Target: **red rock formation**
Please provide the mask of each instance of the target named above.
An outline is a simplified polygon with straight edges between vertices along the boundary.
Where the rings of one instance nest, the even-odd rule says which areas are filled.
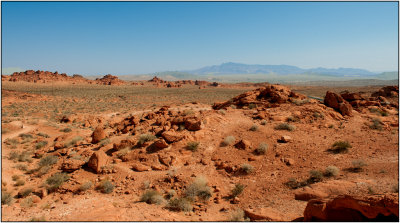
[[[334,109],[338,111],[343,115],[347,115],[351,116],[352,114],[352,106],[345,100],[339,95],[333,92],[327,91],[324,99],[324,103],[325,105]]]
[[[304,221],[399,221],[399,212],[398,195],[394,194],[386,194],[387,195],[356,196],[342,195],[332,198],[313,199],[309,201],[304,212]]]
[[[118,85],[125,84],[125,81],[120,80],[119,78],[110,74],[108,74],[103,77],[99,79],[96,79],[96,81],[98,84],[105,85]]]

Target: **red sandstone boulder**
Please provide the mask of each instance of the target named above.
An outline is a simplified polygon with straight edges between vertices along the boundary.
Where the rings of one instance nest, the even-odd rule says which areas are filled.
[[[183,136],[177,132],[172,130],[168,130],[170,131],[165,131],[161,134],[164,139],[169,143],[171,143],[179,141],[183,138]]]
[[[106,134],[105,133],[103,127],[99,126],[100,127],[97,127],[94,131],[91,136],[92,138],[92,143],[97,143],[101,141],[102,139],[106,138]]]
[[[94,152],[90,158],[88,162],[88,166],[92,169],[97,173],[99,173],[101,172],[101,168],[105,166],[109,163],[109,159],[108,157],[103,151],[99,150],[99,151]]]
[[[251,148],[251,143],[249,141],[245,140],[241,140],[234,145],[236,148],[246,150]]]
[[[61,168],[62,170],[66,172],[72,172],[77,170],[81,168],[85,163],[85,161],[74,159],[67,159],[62,163]]]
[[[334,109],[338,111],[343,115],[349,115],[349,117],[352,113],[352,106],[339,95],[333,92],[327,91],[324,99],[324,103],[325,105]]]

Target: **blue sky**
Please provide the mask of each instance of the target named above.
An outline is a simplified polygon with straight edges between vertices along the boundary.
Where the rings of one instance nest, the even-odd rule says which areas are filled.
[[[115,75],[148,73],[161,71],[194,69],[226,62],[236,62],[250,64],[284,64],[308,68],[320,67],[333,68],[346,67],[361,68],[376,72],[397,70],[398,46],[398,2],[198,2],[2,2],[2,68],[36,69],[63,72],[68,74],[99,75],[111,73]]]

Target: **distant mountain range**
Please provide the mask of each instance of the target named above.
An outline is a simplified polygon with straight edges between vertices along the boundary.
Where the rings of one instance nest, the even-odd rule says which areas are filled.
[[[379,74],[372,72],[363,69],[347,68],[343,68],[333,69],[318,67],[320,68],[304,69],[295,66],[285,65],[252,65],[237,63],[228,62],[220,65],[208,66],[198,69],[184,71],[192,74],[203,75],[216,75],[239,74],[276,74],[280,75],[299,74],[315,74],[333,76],[352,76],[356,77],[361,76],[374,76]]]

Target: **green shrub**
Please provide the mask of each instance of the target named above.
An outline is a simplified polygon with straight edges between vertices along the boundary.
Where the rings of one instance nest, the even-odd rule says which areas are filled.
[[[80,185],[79,190],[80,191],[82,192],[88,190],[92,188],[93,184],[91,181],[88,181]]]
[[[35,147],[37,148],[35,149],[40,149],[48,144],[48,142],[46,141],[41,141],[37,143],[36,143]]]
[[[188,142],[186,148],[191,151],[193,151],[193,152],[197,150],[200,143],[198,142]]]
[[[257,127],[259,126],[255,124],[251,126],[250,131],[257,131],[259,127]]]
[[[328,166],[325,171],[324,174],[324,176],[329,177],[337,176],[339,173],[339,169],[337,167],[333,166]]]
[[[149,134],[141,134],[139,138],[138,144],[141,145],[145,143],[146,142],[152,141],[156,139],[156,136]]]
[[[165,201],[164,200],[161,194],[158,192],[154,190],[147,190],[143,195],[142,193],[141,200],[143,202],[145,202],[149,204],[161,204]]]
[[[241,172],[248,174],[252,173],[254,171],[254,167],[252,165],[248,164],[242,164],[240,168]]]
[[[189,200],[185,198],[174,198],[169,200],[167,207],[168,208],[173,211],[183,211],[187,212],[192,211],[193,208]]]
[[[348,152],[348,149],[353,147],[351,145],[348,141],[336,141],[329,150],[330,151],[334,153],[343,153]]]
[[[98,187],[99,190],[103,193],[108,194],[112,192],[113,192],[114,188],[114,186],[109,180],[105,180],[101,182],[100,183]]]
[[[57,174],[53,174],[51,177],[47,178],[46,182],[48,186],[49,191],[55,191],[57,189],[65,182],[70,178],[66,173],[55,173]]]
[[[39,163],[39,167],[47,166],[51,166],[57,163],[58,161],[58,157],[53,155],[49,155],[47,156],[46,156],[40,159]]]
[[[363,160],[353,160],[352,162],[352,166],[353,166],[351,170],[354,172],[361,172],[363,168],[363,167],[367,165]]]
[[[256,154],[260,155],[261,154],[265,154],[267,152],[268,148],[268,144],[264,143],[260,143],[256,150],[255,149]]]
[[[293,131],[297,128],[296,127],[287,123],[282,123],[280,124],[276,126],[275,125],[275,130],[282,130]]]
[[[236,186],[232,189],[231,194],[231,195],[233,198],[236,197],[242,193],[245,187],[246,186],[239,183],[234,185]]]
[[[1,191],[1,204],[4,205],[10,205],[13,199],[11,193],[3,191]]]
[[[222,143],[222,146],[227,146],[233,144],[235,141],[235,137],[233,136],[227,136]]]
[[[372,124],[369,126],[371,129],[382,130],[383,126],[381,120],[377,119],[372,119]]]

